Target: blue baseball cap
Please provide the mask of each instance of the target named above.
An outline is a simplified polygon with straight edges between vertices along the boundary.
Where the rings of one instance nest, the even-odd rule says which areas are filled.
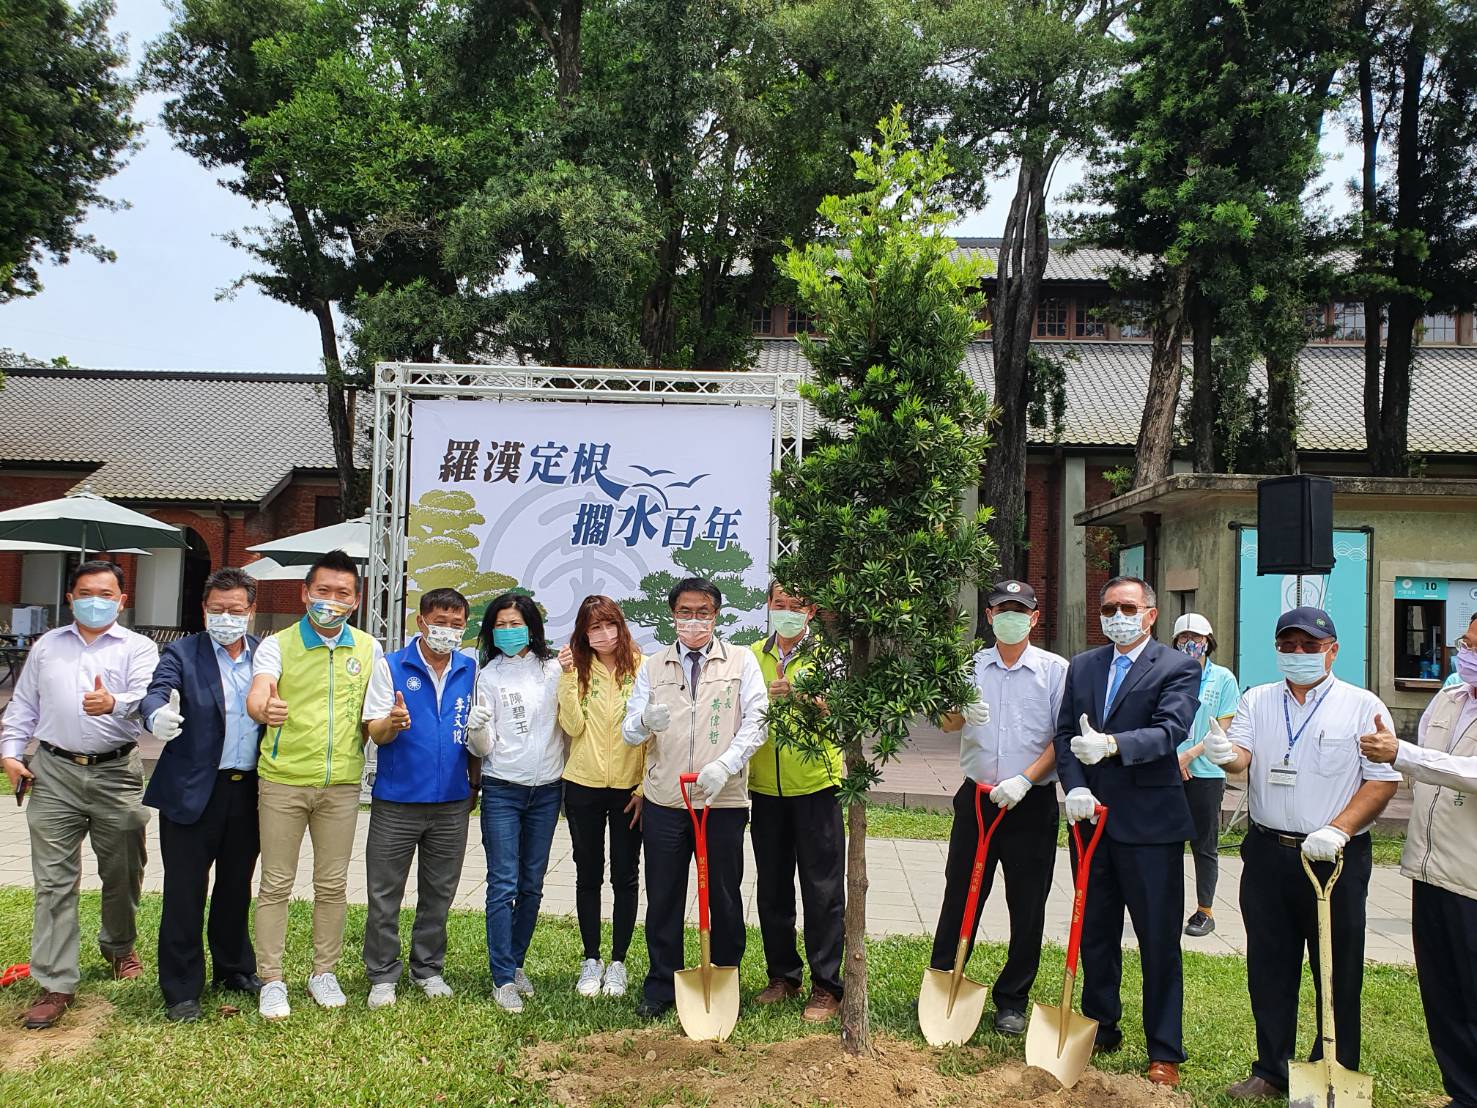
[[[1335,626],[1329,614],[1321,608],[1304,606],[1287,611],[1277,620],[1275,633],[1278,637],[1286,630],[1301,630],[1316,638],[1323,639],[1332,639],[1337,637]]]

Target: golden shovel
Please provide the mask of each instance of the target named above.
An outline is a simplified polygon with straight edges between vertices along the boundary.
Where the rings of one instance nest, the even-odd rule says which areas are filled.
[[[989,842],[1007,809],[1002,806],[986,832],[980,801],[994,786],[977,783],[974,797],[977,826],[977,842],[970,882],[952,972],[929,967],[925,970],[918,1003],[918,1019],[924,1038],[932,1046],[963,1044],[973,1035],[981,1019],[987,998],[987,987],[968,978],[964,973],[974,929]]]
[[[1105,806],[1096,807],[1097,825],[1085,851],[1082,847],[1079,821],[1070,826],[1078,860],[1072,918],[1068,940],[1062,997],[1059,1008],[1035,1002],[1025,1041],[1026,1064],[1048,1071],[1066,1088],[1074,1087],[1089,1063],[1098,1027],[1097,1021],[1072,1011],[1072,1005],[1082,933],[1085,903],[1091,861],[1103,833],[1108,812]]]
[[[1332,890],[1342,870],[1344,856],[1340,850],[1326,885],[1321,884],[1305,855],[1301,857],[1303,867],[1316,890],[1318,920],[1322,1058],[1313,1062],[1289,1061],[1288,1084],[1289,1108],[1371,1108],[1373,1076],[1344,1068],[1337,1060],[1333,1002],[1331,913],[1330,902]]]
[[[739,980],[737,967],[721,967],[712,965],[711,952],[709,900],[709,878],[706,824],[709,807],[705,802],[700,819],[694,809],[687,788],[697,780],[697,773],[680,774],[679,786],[693,822],[699,918],[700,964],[699,968],[679,970],[674,976],[675,1004],[680,1024],[689,1039],[722,1041],[728,1038],[736,1025],[739,1009]]]

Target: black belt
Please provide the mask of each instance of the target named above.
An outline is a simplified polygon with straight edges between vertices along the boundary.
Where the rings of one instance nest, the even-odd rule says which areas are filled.
[[[1251,823],[1252,828],[1261,834],[1277,841],[1279,845],[1289,848],[1300,848],[1307,835],[1303,834],[1298,834],[1279,831],[1268,828],[1256,823]]]
[[[218,776],[227,778],[230,782],[239,782],[249,777],[256,778],[256,770],[252,769],[247,770],[237,769],[222,769],[218,771]]]
[[[137,742],[132,742],[110,751],[94,754],[77,753],[60,748],[41,740],[39,746],[51,754],[80,766],[93,766],[109,762],[128,755],[137,748]]]

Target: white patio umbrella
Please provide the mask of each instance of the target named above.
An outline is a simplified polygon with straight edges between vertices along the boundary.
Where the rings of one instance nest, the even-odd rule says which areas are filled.
[[[359,518],[258,544],[247,548],[251,552],[262,554],[283,567],[312,565],[325,552],[340,549],[356,561],[363,562],[368,560],[370,540],[370,522],[367,514]]]
[[[68,550],[117,550],[124,547],[162,548],[185,548],[189,545],[179,528],[114,503],[85,489],[60,498],[0,512],[0,540],[30,541],[65,545]]]
[[[76,549],[73,545],[17,540],[0,540],[0,553],[71,553]],[[125,554],[139,556],[152,556],[150,551],[134,547],[124,547],[109,551],[102,551],[92,548],[87,549],[87,554],[104,553]]]
[[[262,557],[245,564],[242,568],[245,573],[259,581],[299,581],[304,580],[310,567],[310,563],[284,566],[271,557]]]

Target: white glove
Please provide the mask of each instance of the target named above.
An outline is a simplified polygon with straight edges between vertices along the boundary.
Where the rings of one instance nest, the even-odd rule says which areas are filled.
[[[689,794],[694,808],[702,808],[718,795],[730,779],[730,772],[719,762],[715,761],[705,766],[698,774],[697,780],[689,788]]]
[[[1302,844],[1302,853],[1312,861],[1333,861],[1349,840],[1349,835],[1330,824],[1306,836]]]
[[[1097,821],[1096,809],[1099,803],[1093,793],[1087,787],[1077,787],[1068,792],[1065,799],[1066,812],[1069,822],[1075,823],[1087,818],[1094,825]]]
[[[666,705],[649,701],[641,713],[641,723],[649,732],[658,733],[665,731],[670,726],[670,710]]]
[[[988,703],[981,701],[977,701],[964,707],[962,714],[967,724],[974,726],[986,726],[990,720],[990,708]]]
[[[492,743],[491,721],[493,716],[493,707],[475,702],[468,711],[465,734],[465,742],[468,751],[475,756],[485,758],[491,753]]]
[[[1216,719],[1212,717],[1204,742],[1205,754],[1212,763],[1218,766],[1227,765],[1235,759],[1236,751],[1227,734]]]
[[[990,798],[997,806],[1010,809],[1020,802],[1030,791],[1034,785],[1025,775],[1017,775],[996,785],[989,794]]]
[[[184,719],[180,712],[181,701],[179,690],[173,689],[170,694],[168,704],[156,710],[153,716],[151,730],[155,737],[166,743],[177,737],[181,733]]]
[[[1088,717],[1084,712],[1079,721],[1080,733],[1071,740],[1070,747],[1074,756],[1084,765],[1094,765],[1103,760],[1108,754],[1108,736],[1094,729],[1089,722]]]
[[[492,718],[493,712],[492,707],[482,704],[474,704],[469,710],[466,722],[467,729],[477,731],[485,731]]]

